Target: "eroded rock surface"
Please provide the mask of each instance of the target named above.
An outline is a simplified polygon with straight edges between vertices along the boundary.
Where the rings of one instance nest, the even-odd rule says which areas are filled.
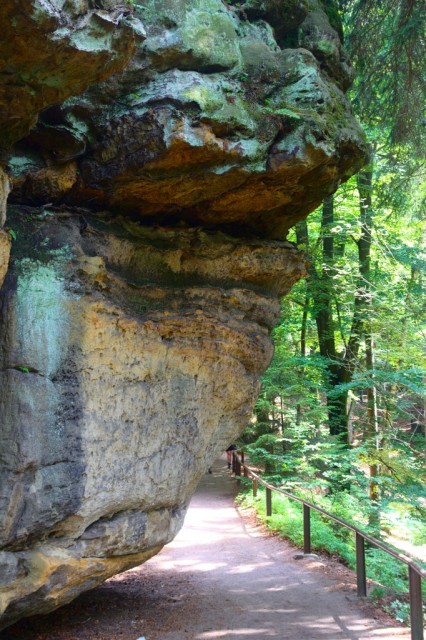
[[[90,221],[82,234],[80,217],[63,214],[46,219],[27,215],[26,232],[31,235],[33,247],[23,245],[3,288],[0,363],[0,411],[4,421],[1,437],[2,530],[3,563],[10,578],[2,595],[5,624],[22,614],[49,610],[116,572],[140,562],[170,540],[181,525],[186,505],[205,467],[247,423],[257,393],[259,376],[272,357],[268,333],[278,314],[277,296],[285,293],[304,272],[303,260],[291,244],[268,241],[243,242],[220,234],[193,229],[145,229],[129,223],[97,217]]]
[[[6,215],[7,201],[10,191],[10,182],[8,176],[0,166],[0,289],[7,271],[9,260],[12,236],[2,229],[3,226],[6,220]]]
[[[283,2],[281,11],[275,8],[280,3],[247,3],[237,7],[218,0],[198,2],[153,0],[138,6],[137,15],[146,27],[147,36],[125,71],[89,89],[85,94],[44,112],[19,155],[10,159],[10,171],[17,176],[20,197],[30,203],[65,202],[105,208],[136,215],[147,222],[168,223],[184,222],[239,233],[239,228],[259,236],[282,238],[290,226],[311,211],[364,161],[366,148],[342,90],[350,80],[350,71],[337,33],[331,26],[320,2]],[[65,188],[52,190],[50,200],[43,185],[46,175],[40,167],[31,172],[29,150],[35,151],[53,175],[58,171],[57,163],[78,162],[78,176]],[[293,48],[285,46],[293,39]]]
[[[273,355],[269,334],[279,314],[279,300],[305,272],[303,256],[284,239],[286,230],[314,208],[366,160],[366,144],[343,93],[352,77],[341,43],[338,20],[331,0],[303,0],[224,2],[217,0],[149,0],[141,4],[80,0],[33,0],[17,18],[15,33],[35,37],[34,55],[26,57],[22,39],[5,38],[13,53],[0,78],[0,86],[13,97],[2,126],[4,150],[24,135],[7,154],[7,174],[0,174],[0,205],[11,178],[13,188],[7,223],[17,238],[0,299],[0,550],[0,627],[25,615],[49,611],[119,571],[143,562],[170,540],[181,525],[189,499],[206,465],[247,425],[259,386],[259,378]],[[0,280],[4,272],[12,234],[0,231]],[[13,1],[6,0],[0,11],[13,21]]]
[[[2,34],[0,42],[0,154],[25,135],[36,122],[39,111],[50,105],[59,103],[69,96],[80,93],[93,83],[109,76],[127,63],[134,49],[135,40],[140,39],[142,25],[129,13],[129,4],[123,1],[107,0],[98,3],[86,0],[2,0],[0,11]]]
[[[2,165],[12,145],[29,132],[36,123],[39,111],[53,104],[58,104],[68,97],[82,92],[93,83],[107,77],[127,64],[137,44],[142,42],[145,37],[142,23],[130,12],[128,2],[118,2],[114,0],[104,0],[94,3],[88,0],[2,0],[0,7],[0,20],[2,31],[0,41],[0,228],[5,224],[6,202],[10,189],[9,177],[4,173]],[[62,180],[62,190],[56,188],[58,180],[42,169],[34,181],[39,183],[44,196],[54,196],[72,186],[73,182]],[[0,230],[0,288],[8,265],[10,240]],[[55,172],[70,174],[70,168],[60,167]],[[16,166],[25,173],[25,167],[18,160]]]

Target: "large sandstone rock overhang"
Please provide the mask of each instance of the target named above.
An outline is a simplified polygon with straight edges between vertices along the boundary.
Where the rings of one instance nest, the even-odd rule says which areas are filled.
[[[249,0],[240,4],[218,0],[148,0],[142,4],[104,0],[22,0],[19,12],[15,0],[5,0],[0,8],[4,33],[0,46],[0,150],[0,224],[0,279],[5,278],[0,297],[0,628],[26,615],[50,611],[118,572],[145,561],[171,539],[182,524],[187,504],[204,469],[247,424],[259,389],[259,378],[273,356],[269,333],[279,317],[279,300],[305,272],[304,257],[284,238],[288,229],[311,211],[367,160],[367,146],[344,93],[353,78],[340,39],[338,17],[330,0]],[[9,270],[5,275],[12,237],[16,236]]]

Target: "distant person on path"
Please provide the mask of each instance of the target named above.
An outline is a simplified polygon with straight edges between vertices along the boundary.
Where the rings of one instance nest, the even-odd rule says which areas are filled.
[[[235,444],[231,444],[227,449],[226,451],[227,455],[228,469],[230,469],[232,465],[233,451],[235,451],[237,450],[237,446]]]

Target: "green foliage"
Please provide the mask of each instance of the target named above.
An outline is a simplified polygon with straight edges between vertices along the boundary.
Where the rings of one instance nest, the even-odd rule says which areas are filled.
[[[409,142],[412,150],[423,158],[426,138],[426,129],[424,117],[424,106],[426,98],[426,75],[424,49],[424,27],[426,20],[426,5],[421,2],[407,2],[403,0],[384,0],[380,2],[373,0],[340,0],[346,35],[345,41],[351,59],[355,65],[357,73],[353,97],[358,112],[363,122],[369,126],[379,126],[381,130],[381,137],[387,136],[387,141],[394,145]]]
[[[386,167],[378,166],[373,201],[375,208],[369,289],[372,304],[364,312],[374,339],[376,360],[373,367],[365,367],[366,337],[361,333],[359,351],[354,359],[351,376],[337,384],[329,376],[335,361],[320,354],[316,319],[323,303],[313,288],[323,286],[321,279],[325,273],[331,282],[326,294],[331,299],[332,319],[329,329],[333,335],[337,357],[343,361],[354,319],[354,299],[359,293],[359,271],[357,243],[361,237],[359,198],[353,181],[341,188],[335,199],[335,216],[332,224],[324,228],[319,210],[308,222],[308,243],[301,248],[308,252],[318,278],[297,285],[283,302],[281,323],[274,332],[275,354],[271,366],[264,376],[262,392],[256,408],[256,419],[244,435],[249,458],[261,468],[269,479],[334,514],[398,545],[407,542],[412,550],[425,540],[425,441],[423,435],[411,433],[412,421],[423,420],[425,370],[421,367],[424,336],[422,324],[422,232],[418,174],[414,181],[417,192],[397,183],[406,195],[390,198],[383,191],[387,186]],[[353,535],[315,515],[312,522],[314,547],[341,556],[349,566],[353,566]],[[405,571],[400,564],[372,549],[368,558],[368,575],[392,592],[406,593]],[[302,518],[299,506],[290,504],[284,508],[274,495],[274,514],[267,523],[297,544],[302,545]],[[351,414],[351,447],[345,446],[339,438],[331,438],[328,431],[328,405],[346,396]],[[371,435],[366,394],[374,388],[378,412],[378,433]],[[322,244],[325,234],[333,238],[335,250],[332,263],[324,259]],[[372,502],[369,496],[372,485],[378,489],[378,502]],[[268,433],[269,448],[258,437]],[[258,507],[264,512],[261,499]]]
[[[245,449],[250,455],[250,459],[252,463],[263,468],[267,472],[268,476],[279,474],[281,470],[283,455],[282,444],[273,433],[266,434],[260,435],[252,445],[245,447]]]
[[[376,548],[366,549],[366,565],[368,568],[368,576],[375,581],[391,589],[396,593],[408,593],[408,571],[406,566],[381,550]]]
[[[384,606],[384,609],[390,614],[398,621],[408,625],[410,622],[410,606],[408,600],[402,600],[397,598],[392,600],[388,604]],[[423,609],[423,617],[426,625],[426,607],[424,604]]]
[[[409,602],[404,602],[398,599],[396,599],[389,603],[389,605],[385,605],[385,610],[395,618],[399,622],[408,624],[410,620],[410,607]]]
[[[242,438],[250,460],[272,481],[330,512],[415,555],[426,538],[425,404],[424,327],[424,275],[426,263],[425,221],[426,187],[426,124],[423,111],[426,95],[424,41],[425,3],[364,0],[341,0],[339,4],[345,31],[345,37],[357,74],[351,98],[372,146],[371,165],[338,189],[306,222],[300,222],[288,237],[308,255],[310,278],[297,284],[282,302],[281,322],[274,332],[275,356],[263,379],[262,392],[255,409],[255,417]],[[369,549],[367,575],[400,596],[386,595],[388,609],[403,619],[407,586],[404,566],[376,549]],[[317,515],[312,517],[313,546],[339,556],[351,567],[354,561],[354,535]],[[273,496],[274,514],[267,523],[299,545],[302,541],[302,519],[300,505]],[[299,114],[283,104],[275,105],[269,98],[267,110],[296,121]],[[264,514],[263,497],[255,505]]]

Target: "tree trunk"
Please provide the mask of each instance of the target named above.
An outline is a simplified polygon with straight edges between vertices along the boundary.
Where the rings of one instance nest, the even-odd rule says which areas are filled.
[[[373,222],[372,199],[372,184],[373,174],[372,169],[368,168],[357,175],[357,184],[360,200],[361,228],[361,234],[358,244],[360,278],[357,289],[358,305],[365,340],[366,368],[370,373],[371,379],[367,392],[367,416],[366,433],[372,452],[372,456],[374,460],[374,451],[379,449],[380,445],[377,400],[377,390],[374,381],[374,345],[371,327],[372,306],[371,273],[370,265],[371,259],[372,226]],[[369,495],[371,503],[370,524],[380,530],[380,515],[379,511],[380,499],[380,489],[376,479],[379,474],[379,465],[373,461],[369,466],[370,481],[369,486]]]
[[[378,451],[380,447],[380,440],[378,414],[377,399],[377,390],[374,381],[374,346],[372,336],[369,330],[365,332],[366,356],[366,367],[371,373],[372,380],[370,385],[367,390],[367,434],[372,452],[373,460],[369,465],[369,496],[371,505],[371,509],[369,517],[369,524],[375,528],[379,533],[380,530],[380,488],[377,480],[380,470],[379,464],[374,459],[374,451]]]
[[[302,358],[306,358],[306,339],[307,325],[309,304],[310,300],[309,289],[307,286],[303,309],[301,329],[300,342],[300,353]],[[302,406],[300,402],[298,402],[296,408],[296,425],[300,425],[301,423],[303,411],[302,410]],[[305,373],[305,368],[302,364],[298,369],[299,384],[302,385]]]
[[[308,291],[313,300],[313,312],[316,322],[320,354],[327,360],[327,383],[330,390],[345,381],[344,376],[344,369],[341,358],[337,354],[334,334],[335,326],[332,303],[333,295],[334,239],[330,230],[334,222],[334,198],[330,196],[324,200],[321,220],[322,254],[323,269],[320,275],[313,264],[309,267]],[[346,410],[347,394],[343,393],[337,398],[331,398],[327,393],[327,402],[328,422],[331,435],[339,436],[347,443],[347,415]],[[296,226],[297,241],[299,245],[309,246],[309,240],[307,224],[305,220]]]

